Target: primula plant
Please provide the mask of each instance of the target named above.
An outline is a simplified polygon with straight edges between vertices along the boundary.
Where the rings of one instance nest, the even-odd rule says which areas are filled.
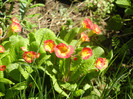
[[[40,75],[43,72],[47,74],[50,78],[52,82],[52,86],[54,90],[64,97],[75,97],[83,95],[87,90],[93,91],[93,86],[90,81],[91,80],[101,74],[108,66],[110,60],[112,56],[112,52],[98,45],[91,40],[96,37],[102,34],[100,29],[98,25],[94,24],[89,18],[85,18],[80,27],[76,27],[66,31],[65,32],[66,28],[60,32],[57,37],[54,32],[46,28],[42,28],[38,30],[34,30],[34,31],[28,34],[28,38],[24,38],[16,33],[20,32],[22,27],[18,20],[13,17],[12,22],[4,36],[1,40],[0,51],[0,77],[4,81],[0,80],[0,89],[0,95],[2,95],[9,99],[16,95],[22,90],[26,90],[33,86],[37,89],[39,93],[37,96],[44,93],[43,88],[41,88],[41,83],[37,82],[45,79]],[[12,86],[7,86],[6,84],[10,84]],[[87,80],[83,79],[88,76]],[[15,94],[12,93],[15,92]]]

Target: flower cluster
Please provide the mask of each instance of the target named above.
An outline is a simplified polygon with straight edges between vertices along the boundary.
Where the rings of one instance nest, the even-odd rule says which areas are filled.
[[[55,55],[59,58],[69,58],[71,55],[72,53],[73,55],[74,49],[72,45],[67,45],[69,46],[65,45],[67,44],[61,43],[60,44],[56,46],[53,40],[48,40],[44,41],[44,48],[45,50],[50,52],[51,53],[55,52]],[[83,48],[81,52],[81,57],[86,60],[87,59],[91,56],[92,56],[93,52],[92,52],[91,48]],[[76,61],[77,59],[75,56],[74,60]]]
[[[97,24],[93,24],[91,20],[89,18],[85,18],[85,21],[84,19],[83,24],[84,28],[88,28],[88,29],[92,30],[93,33],[100,34],[101,31],[98,25]]]
[[[37,60],[40,56],[40,53],[37,53],[33,51],[28,51],[23,47],[21,47],[21,49],[23,52],[24,50],[23,57],[25,61],[25,62],[32,63],[36,56]]]
[[[22,27],[21,26],[18,20],[16,19],[18,18],[13,17],[12,21],[11,28],[13,32],[21,32]]]
[[[60,44],[56,46],[53,40],[48,40],[44,41],[44,49],[49,52],[52,53],[55,51],[56,56],[59,58],[69,58],[74,51],[74,50],[73,46],[69,45],[70,46],[65,45],[67,44],[61,43]]]

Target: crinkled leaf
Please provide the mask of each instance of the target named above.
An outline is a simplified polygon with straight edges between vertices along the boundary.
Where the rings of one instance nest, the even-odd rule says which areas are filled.
[[[41,53],[45,53],[45,51],[42,45],[41,44],[40,49],[39,47],[40,43],[40,42],[35,41],[31,43],[30,42],[29,49],[31,51],[37,52],[39,48],[39,51],[40,55]]]
[[[27,72],[26,68],[23,68],[19,65],[18,69],[21,74],[22,74],[25,79],[27,79],[29,77],[29,73]],[[32,69],[32,71],[33,71],[33,70]]]
[[[36,41],[37,39],[40,43],[43,38],[42,46],[43,44],[44,46],[44,41],[47,40],[55,40],[56,38],[56,36],[54,32],[49,29],[45,28],[43,28],[39,29],[38,31],[36,31],[35,35]],[[44,34],[44,38],[43,36]]]
[[[28,43],[28,39],[22,37],[18,35],[12,35],[9,39],[9,40],[11,43],[11,47],[9,51],[10,55],[10,58],[12,62],[14,61],[18,61],[18,60],[23,58],[23,50],[22,52],[21,47],[23,47],[27,48]]]

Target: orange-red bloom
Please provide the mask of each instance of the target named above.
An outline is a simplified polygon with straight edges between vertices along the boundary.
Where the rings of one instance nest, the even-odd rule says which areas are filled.
[[[6,68],[6,66],[5,65],[1,65],[0,67],[0,71],[4,71]]]
[[[88,18],[85,18],[85,20],[83,22],[84,27],[89,29],[93,29],[93,25],[92,21]]]
[[[85,48],[83,48],[81,52],[81,57],[86,60],[87,59],[91,56],[93,55],[92,49],[87,47]]]
[[[19,23],[13,22],[11,25],[11,27],[12,31],[17,32],[21,32],[22,27],[21,26]]]
[[[35,57],[35,55],[37,59],[38,58],[40,57],[40,53],[37,54],[37,56],[36,56],[36,52],[32,51],[26,51],[25,53],[24,51],[23,58],[24,58],[26,62],[32,63]]]
[[[19,25],[19,20],[18,22],[17,18],[13,17],[12,22],[18,23]]]
[[[1,27],[0,29],[0,36],[1,36],[3,32]]]
[[[96,24],[94,24],[93,27],[93,29],[92,29],[94,33],[99,34],[100,34],[101,31],[98,25]]]
[[[56,46],[53,40],[48,40],[44,41],[44,48],[45,50],[51,52],[49,53],[53,53],[55,46]]]
[[[81,40],[84,41],[88,41],[89,43],[89,38],[86,34],[82,33],[81,34]]]
[[[95,65],[95,67],[99,69],[106,68],[107,66],[107,62],[106,58],[97,58]]]
[[[1,45],[0,46],[0,53],[4,53],[5,51],[4,47]]]
[[[62,43],[61,43],[55,47],[55,53],[58,58],[69,58],[74,51],[74,49],[72,45],[70,45],[68,46]]]

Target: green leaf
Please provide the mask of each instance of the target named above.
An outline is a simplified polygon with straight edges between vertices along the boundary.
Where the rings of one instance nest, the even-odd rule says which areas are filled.
[[[11,63],[11,59],[9,55],[10,55],[10,54],[6,56],[1,59],[2,63],[3,64],[7,66],[8,65]]]
[[[8,53],[10,52],[5,51],[4,53],[0,54],[0,60],[10,54]]]
[[[80,96],[83,94],[84,90],[80,89],[79,89],[74,92],[74,96],[77,96],[75,97]]]
[[[10,55],[10,58],[12,62],[17,61],[18,61],[18,60],[23,58],[23,50],[22,52],[21,47],[25,47],[27,50],[28,41],[29,40],[18,35],[13,35],[9,38],[10,44],[11,42],[11,47],[9,51]]]
[[[107,27],[109,30],[113,30],[117,31],[121,29],[123,25],[123,23],[122,19],[120,15],[114,15],[116,16],[111,17],[107,23],[108,24]]]
[[[39,13],[35,13],[37,14],[31,14],[26,16],[26,18],[31,18],[36,17],[42,15]]]
[[[85,84],[83,88],[85,90],[87,90],[92,87],[91,85],[87,84]]]
[[[25,29],[29,30],[29,31],[35,27],[37,27],[39,26],[35,23],[34,25],[32,22],[28,22],[27,20],[24,20],[22,25]]]
[[[41,66],[39,66],[39,70],[40,69],[46,72],[47,76],[48,74],[52,80],[54,89],[60,94],[64,96],[68,97],[68,96],[65,91],[62,90],[58,83],[58,81],[55,76],[53,72],[51,71],[54,69],[47,67],[47,70],[44,70],[46,69]]]
[[[8,74],[9,72],[10,77],[17,81],[21,81],[20,80],[22,81],[25,80],[23,76],[21,74],[18,69],[19,68],[19,64],[17,63],[14,63],[7,65],[7,69],[6,67]]]
[[[17,96],[21,90],[25,90],[27,87],[26,81],[18,83],[12,87],[8,89],[5,95],[5,98],[3,99],[13,99],[13,97]]]
[[[43,63],[47,63],[47,61],[50,57],[52,55],[44,55],[44,57],[39,60],[38,64],[40,67]]]
[[[129,7],[130,5],[131,7],[131,1],[129,0],[116,0],[116,2],[115,3],[119,6],[125,8]]]
[[[94,46],[93,48],[92,46],[93,54],[94,58],[102,57],[105,53],[105,51],[103,50],[104,49],[98,46]]]
[[[0,78],[0,82],[2,82],[6,84],[14,84],[11,80],[4,78]]]
[[[39,4],[35,4],[31,6],[30,7],[30,8],[39,7],[44,7],[46,5],[42,4],[41,4],[37,3]]]
[[[63,95],[67,97],[68,97],[68,96],[65,91],[63,91],[59,85],[55,76],[51,76],[53,83],[54,88],[58,93]]]
[[[133,15],[133,8],[129,8],[125,9],[125,14],[129,15]]]
[[[17,83],[17,84],[10,88],[10,90],[23,90],[27,88],[27,84],[25,80],[24,82]]]
[[[25,69],[23,68],[19,65],[18,69],[21,74],[22,74],[25,79],[27,79],[29,77],[29,73],[27,71],[26,69],[25,71],[26,67]],[[33,70],[32,69],[32,71],[33,71]]]
[[[73,71],[73,72],[77,70],[77,67],[78,69],[81,64],[82,60],[81,56],[76,56],[77,60],[76,61],[72,59],[71,66],[71,71]]]
[[[72,29],[65,35],[64,40],[65,41],[70,44],[73,39],[74,39],[77,34],[79,30],[78,28],[74,28]]]
[[[65,36],[68,32],[68,31],[65,26],[62,26],[61,29],[60,34],[59,32],[60,35],[60,37],[63,41]]]
[[[3,82],[0,82],[0,92],[5,92],[5,86]],[[4,72],[2,71],[0,71],[0,79],[4,78]]]
[[[71,91],[75,91],[76,87],[77,89],[77,84],[76,83],[72,84],[67,82],[59,82],[60,86],[66,89],[67,90]]]
[[[0,93],[0,97],[5,96],[5,94],[1,92]]]
[[[39,29],[37,32],[36,30],[35,37],[37,41],[41,42],[42,38],[43,40],[42,45],[44,45],[44,41],[47,40],[55,40],[56,38],[56,36],[54,32],[49,29],[45,28],[43,28]],[[44,34],[44,38],[43,36]]]
[[[56,44],[63,43],[67,45],[68,45],[65,41],[59,38],[56,38],[55,41]]]
[[[35,41],[36,41],[35,35],[34,31],[33,33],[29,33],[28,36],[29,43],[31,43]]]
[[[28,2],[25,0],[26,1],[22,0],[21,0],[20,4],[20,8],[19,6],[20,10],[19,8],[20,16],[21,20],[23,20],[25,15],[27,11],[27,6]]]
[[[37,52],[39,48],[39,51],[40,55],[41,53],[45,53],[45,51],[43,45],[40,46],[40,49],[39,47],[40,43],[40,42],[35,41],[31,43],[30,42],[29,49],[31,51]]]
[[[70,44],[70,45],[74,46],[73,47],[77,44],[78,40],[72,40]]]

